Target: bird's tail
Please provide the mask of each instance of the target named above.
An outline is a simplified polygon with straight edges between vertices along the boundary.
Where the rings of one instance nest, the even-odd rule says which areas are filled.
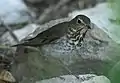
[[[18,44],[17,44],[10,46],[12,47],[23,46],[28,46],[26,44],[22,43]]]
[[[13,45],[10,47],[14,47],[23,46],[30,46],[35,47],[43,45],[41,44],[37,44],[25,43],[20,43],[18,44]]]

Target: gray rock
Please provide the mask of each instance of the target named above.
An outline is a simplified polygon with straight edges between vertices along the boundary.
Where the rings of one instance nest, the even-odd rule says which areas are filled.
[[[97,76],[87,81],[82,82],[84,83],[111,83],[109,79],[107,77],[103,76]]]
[[[90,74],[87,74],[83,75],[79,75],[79,79],[76,79],[75,77],[71,75],[61,76],[61,79],[57,77],[55,78],[48,79],[40,81],[35,82],[38,83],[110,83],[110,81],[107,77],[103,76],[98,76]],[[62,80],[62,78],[63,78],[63,79]]]

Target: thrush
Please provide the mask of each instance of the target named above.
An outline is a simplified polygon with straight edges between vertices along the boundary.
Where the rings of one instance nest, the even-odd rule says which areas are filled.
[[[87,16],[83,15],[79,15],[77,16],[70,21],[68,22],[64,22],[56,25],[38,34],[33,38],[26,39],[21,43],[14,45],[12,46],[32,46],[34,47],[39,46],[39,47],[44,45],[49,44],[55,41],[56,40],[60,39],[61,37],[66,36],[66,37],[68,41],[71,45],[77,45],[83,41],[83,39],[85,36],[88,30],[91,29],[91,22],[89,18]]]

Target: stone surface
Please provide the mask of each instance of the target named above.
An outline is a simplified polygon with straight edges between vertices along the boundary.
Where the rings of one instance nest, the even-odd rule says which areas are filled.
[[[81,82],[84,83],[111,83],[109,79],[104,76],[97,76],[87,81]]]
[[[39,81],[35,83],[110,83],[110,80],[107,77],[104,76],[96,76],[96,75],[92,75],[93,74],[79,75],[79,79],[76,79],[74,76],[71,75],[61,76],[62,77],[61,79],[57,77],[56,78],[46,79],[46,80]],[[62,78],[63,78],[63,79]]]

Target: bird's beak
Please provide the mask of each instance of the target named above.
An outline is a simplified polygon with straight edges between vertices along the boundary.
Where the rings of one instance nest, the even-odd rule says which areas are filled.
[[[89,28],[87,29],[91,29],[91,26],[89,25],[85,25]]]

